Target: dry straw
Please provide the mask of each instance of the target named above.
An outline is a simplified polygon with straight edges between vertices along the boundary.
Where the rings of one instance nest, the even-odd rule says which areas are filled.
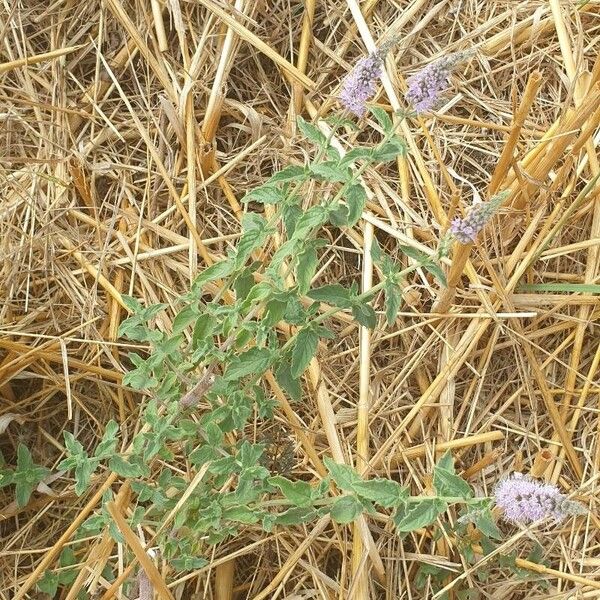
[[[341,81],[352,64],[392,35],[401,40],[387,55],[375,102],[389,111],[405,108],[406,79],[430,61],[452,52],[475,49],[472,59],[457,67],[438,111],[401,122],[410,153],[393,164],[363,174],[370,204],[355,230],[330,230],[318,282],[377,284],[380,275],[368,257],[374,237],[401,262],[400,244],[433,254],[452,219],[472,205],[472,189],[453,177],[454,172],[469,181],[484,199],[508,189],[508,199],[473,244],[457,244],[445,262],[450,286],[444,290],[421,270],[407,284],[400,318],[391,329],[363,330],[346,314],[328,324],[340,335],[321,347],[307,374],[303,403],[291,404],[270,374],[265,386],[280,403],[276,424],[294,439],[295,475],[309,481],[324,475],[323,455],[356,465],[368,477],[388,473],[417,493],[427,488],[433,460],[444,450],[451,449],[464,476],[482,493],[490,493],[521,452],[526,463],[566,490],[582,490],[582,503],[596,496],[596,474],[600,468],[598,295],[588,290],[549,293],[535,284],[597,285],[600,268],[600,206],[597,183],[600,112],[598,2],[434,2],[430,0],[298,2],[111,0],[104,2],[33,1],[0,7],[3,44],[0,53],[0,415],[17,415],[0,434],[3,457],[12,463],[19,441],[28,444],[36,460],[53,470],[63,456],[62,431],[73,431],[87,448],[94,449],[109,418],[120,422],[126,447],[138,432],[140,397],[121,385],[130,348],[116,337],[126,312],[121,295],[130,293],[146,303],[173,303],[199,269],[221,259],[239,235],[243,193],[285,163],[302,161],[305,148],[294,133],[296,115],[313,118],[325,131]],[[108,600],[143,567],[159,598],[201,596],[210,600],[300,597],[386,599],[407,596],[420,563],[455,565],[446,588],[478,587],[477,566],[463,567],[454,538],[435,543],[422,531],[399,542],[384,515],[367,516],[348,529],[334,526],[329,520],[267,534],[253,526],[206,554],[210,566],[177,578],[149,549],[157,531],[133,529],[126,523],[136,505],[128,483],[103,473],[88,496],[76,498],[71,479],[59,476],[23,508],[14,505],[11,487],[0,490],[0,596],[17,600],[33,596],[36,582],[72,541],[77,527],[98,509],[105,490],[117,494],[108,508],[125,539],[123,546],[105,534],[73,546],[81,570],[66,598],[75,598],[82,588]],[[567,527],[534,533],[544,544],[544,566],[525,560],[532,546],[523,532],[507,538],[502,551],[517,551],[517,565],[548,578],[548,596],[583,595],[600,587],[600,569],[594,558],[599,537],[596,519],[579,519]],[[492,598],[526,597],[532,585],[493,569],[484,589]],[[179,466],[192,491],[201,478],[179,454]],[[356,136],[350,129],[333,142],[346,151]],[[105,565],[119,566],[112,586],[101,576]],[[175,313],[170,308],[158,318],[158,327],[168,328]],[[412,597],[433,598],[433,589],[413,590]],[[268,246],[258,258],[265,261],[276,248]],[[360,141],[376,133],[366,125]],[[306,195],[306,207],[319,199]]]

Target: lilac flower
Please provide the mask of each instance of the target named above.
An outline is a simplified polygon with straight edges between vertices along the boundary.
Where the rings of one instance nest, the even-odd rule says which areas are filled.
[[[487,202],[481,202],[472,206],[465,218],[456,217],[451,221],[450,230],[453,235],[460,243],[465,244],[473,243],[476,239],[477,235],[496,212],[507,196],[507,192],[503,192],[496,195]]]
[[[365,113],[367,108],[366,103],[374,94],[376,90],[376,83],[382,72],[382,58],[379,52],[375,52],[366,57],[361,58],[344,80],[340,93],[339,98],[343,106],[358,117],[362,117]]]
[[[577,502],[568,500],[555,485],[542,483],[520,473],[516,473],[501,481],[496,487],[494,493],[496,504],[502,509],[507,520],[517,524],[525,524],[542,519],[551,518],[557,521],[561,521],[569,515],[584,514],[585,510],[583,506]]]
[[[408,90],[405,97],[408,103],[412,105],[418,114],[429,111],[438,104],[439,97],[441,92],[448,88],[450,76],[454,68],[468,56],[471,52],[460,52],[444,56],[429,64],[407,80]]]

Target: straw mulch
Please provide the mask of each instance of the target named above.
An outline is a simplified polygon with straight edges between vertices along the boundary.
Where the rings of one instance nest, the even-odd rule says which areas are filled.
[[[253,526],[207,553],[211,565],[169,587],[175,598],[239,599],[432,598],[432,580],[417,589],[416,570],[423,565],[446,567],[451,599],[459,589],[476,588],[487,598],[593,598],[600,593],[599,535],[595,499],[600,465],[598,288],[576,286],[599,284],[600,203],[594,178],[598,173],[600,3],[553,0],[367,0],[289,1],[139,0],[3,2],[0,57],[0,299],[0,446],[6,463],[14,465],[17,443],[27,443],[36,461],[53,470],[64,456],[63,431],[71,431],[92,451],[109,419],[117,419],[127,443],[135,432],[141,397],[120,385],[131,347],[116,334],[126,314],[120,294],[172,305],[200,269],[222,257],[240,232],[240,197],[276,169],[310,150],[294,129],[297,114],[311,120],[337,113],[336,89],[353,61],[391,34],[400,37],[387,59],[387,75],[376,102],[388,109],[402,107],[406,76],[446,52],[476,47],[476,54],[458,71],[444,105],[434,116],[406,121],[400,130],[411,150],[406,159],[365,174],[371,200],[364,217],[352,231],[330,230],[316,284],[379,281],[362,258],[373,236],[400,262],[400,244],[434,249],[453,215],[496,189],[511,189],[510,199],[475,245],[452,252],[448,290],[420,271],[409,280],[397,324],[365,333],[344,317],[331,322],[339,337],[322,345],[305,378],[305,401],[277,413],[279,436],[295,450],[288,474],[309,479],[317,472],[306,448],[397,479],[418,494],[431,490],[431,467],[444,448],[453,448],[458,468],[483,496],[505,474],[518,469],[556,482],[591,508],[590,516],[525,531],[507,527],[504,553],[514,551],[532,578],[523,581],[490,559],[471,569],[461,558],[452,537],[433,540],[422,532],[400,540],[384,516],[365,520],[371,534],[326,523],[265,533]],[[75,496],[72,479],[58,472],[24,509],[15,507],[12,487],[0,491],[0,599],[36,597],[35,581],[70,539],[73,527],[98,509],[105,474],[99,474],[89,495]],[[101,574],[107,563],[119,572],[128,567],[131,549],[99,536],[74,547],[82,573],[64,599],[88,589],[94,598],[114,597]],[[115,482],[121,514],[130,512],[123,481]],[[537,542],[544,567],[525,560]],[[302,444],[294,431],[294,417],[308,433]],[[157,325],[167,328],[174,312],[166,310]],[[542,289],[535,284],[570,284],[576,287]],[[347,148],[357,135],[349,130],[341,143]],[[141,545],[152,532],[137,530]],[[162,578],[174,581],[157,559]]]

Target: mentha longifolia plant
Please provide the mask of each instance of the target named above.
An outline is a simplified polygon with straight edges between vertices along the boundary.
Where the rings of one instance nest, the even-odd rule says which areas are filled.
[[[293,403],[302,400],[302,375],[316,353],[320,340],[334,338],[329,317],[340,311],[349,311],[360,325],[372,328],[382,325],[371,303],[382,295],[387,325],[395,323],[405,281],[411,270],[424,269],[443,286],[446,280],[438,262],[453,241],[471,244],[505,198],[503,193],[475,207],[463,218],[455,218],[434,259],[411,248],[400,248],[410,257],[409,266],[402,269],[375,244],[372,253],[383,277],[368,293],[334,283],[314,288],[311,284],[320,265],[319,250],[328,243],[320,234],[324,227],[352,228],[364,210],[367,196],[360,177],[366,170],[395,159],[407,151],[390,117],[381,108],[369,108],[381,140],[374,145],[354,147],[342,156],[330,142],[335,134],[357,126],[351,115],[364,124],[368,101],[375,93],[388,45],[360,61],[341,85],[340,100],[347,112],[332,121],[330,136],[299,117],[298,130],[314,149],[309,163],[288,165],[246,195],[242,235],[226,259],[200,272],[188,293],[179,299],[171,331],[161,331],[151,325],[166,305],[142,306],[134,297],[123,298],[132,314],[121,324],[120,335],[148,347],[146,354],[130,353],[131,367],[123,384],[144,392],[147,399],[132,443],[119,453],[118,424],[110,422],[93,456],[68,432],[64,434],[68,455],[58,467],[74,474],[76,494],[83,494],[101,466],[130,481],[136,504],[128,525],[156,532],[152,543],[175,574],[203,567],[211,553],[210,546],[235,535],[241,528],[258,527],[266,531],[311,522],[327,515],[338,524],[348,524],[364,513],[388,513],[399,535],[427,527],[454,535],[467,558],[476,559],[468,538],[474,527],[485,552],[491,552],[502,535],[495,521],[498,511],[510,522],[523,525],[545,518],[559,520],[582,511],[580,505],[565,498],[557,488],[517,474],[499,481],[493,497],[477,497],[470,485],[455,472],[451,454],[446,454],[434,468],[432,494],[415,496],[393,479],[362,477],[350,466],[323,457],[328,477],[309,481],[293,477],[294,457],[293,444],[288,438],[286,451],[270,457],[270,439],[257,440],[247,431],[266,430],[278,406],[266,381],[274,379]],[[440,58],[408,80],[407,103],[417,114],[435,108],[453,70],[471,55],[466,52]],[[23,450],[16,471],[4,472],[3,485],[16,483],[19,503],[26,503],[32,490],[47,472],[38,472]],[[105,508],[81,526],[81,537],[107,528],[114,538],[123,539]],[[73,564],[73,556],[63,556],[60,570],[47,572],[39,586],[49,592],[65,580],[65,564]],[[262,250],[277,238],[276,251],[264,264]],[[445,519],[449,507],[457,507],[459,517],[453,521]],[[317,201],[307,207],[305,200],[308,187]],[[260,205],[271,205],[270,211],[260,211]],[[107,491],[103,506],[113,498]],[[397,122],[412,113],[397,116]]]

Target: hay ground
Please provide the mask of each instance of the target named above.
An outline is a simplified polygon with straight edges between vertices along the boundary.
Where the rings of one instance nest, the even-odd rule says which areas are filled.
[[[436,114],[406,121],[401,130],[411,149],[405,160],[366,172],[369,208],[353,231],[330,230],[316,283],[370,281],[362,259],[373,235],[400,262],[399,244],[435,247],[452,216],[492,189],[511,189],[509,201],[474,246],[452,252],[448,291],[420,272],[410,279],[396,325],[364,334],[348,320],[332,322],[340,336],[324,344],[306,377],[304,402],[292,407],[319,455],[336,455],[394,477],[417,493],[431,489],[430,470],[441,449],[451,447],[460,470],[483,496],[513,469],[532,473],[557,483],[591,508],[589,516],[524,531],[505,526],[505,552],[515,552],[532,578],[519,579],[495,563],[467,566],[451,538],[436,541],[419,532],[400,541],[385,518],[367,520],[374,544],[367,553],[357,529],[323,524],[265,533],[252,527],[214,549],[209,567],[175,582],[159,560],[157,564],[176,598],[239,599],[434,598],[433,580],[416,581],[418,565],[447,566],[451,599],[470,586],[487,598],[594,598],[600,596],[597,482],[600,467],[598,303],[600,220],[598,190],[600,2],[483,0],[306,1],[120,0],[4,1],[0,6],[0,447],[6,463],[14,465],[17,443],[27,443],[36,461],[54,471],[64,455],[63,431],[72,431],[92,451],[111,417],[121,424],[125,442],[135,433],[142,397],[120,385],[131,346],[116,335],[125,314],[120,295],[125,292],[149,303],[173,304],[201,268],[223,256],[239,234],[240,197],[291,159],[301,160],[308,149],[295,130],[295,117],[325,118],[340,110],[333,97],[352,62],[390,34],[401,38],[387,58],[387,77],[375,101],[387,108],[402,107],[407,75],[446,52],[476,47],[477,52],[456,74],[445,103]],[[0,599],[45,597],[35,591],[35,579],[70,538],[60,535],[99,507],[96,493],[106,476],[99,476],[90,495],[75,497],[72,479],[60,473],[22,509],[15,506],[13,488],[0,489]],[[127,548],[98,536],[74,547],[82,576],[56,597],[73,598],[81,588],[103,598],[108,585],[101,575],[107,563],[122,572],[131,556]],[[276,424],[294,444],[293,476],[312,478],[314,469],[285,412],[279,410]],[[541,546],[541,568],[526,560],[536,542]],[[339,142],[350,148],[357,134],[348,130]],[[158,326],[167,327],[174,311],[167,311]]]

